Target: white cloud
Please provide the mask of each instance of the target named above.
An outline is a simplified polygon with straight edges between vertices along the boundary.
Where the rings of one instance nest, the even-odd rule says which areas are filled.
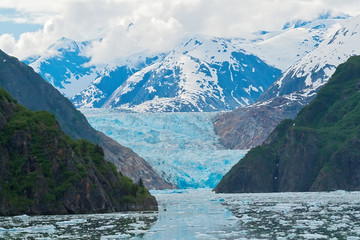
[[[186,35],[199,33],[225,37],[237,37],[260,29],[273,30],[281,29],[282,25],[287,21],[296,18],[310,19],[329,9],[356,15],[360,12],[360,7],[357,0],[208,0],[70,0],[55,1],[41,0],[0,0],[0,8],[15,9],[16,16],[1,16],[0,10],[0,21],[2,19],[32,23],[44,25],[43,29],[36,32],[24,33],[17,39],[8,34],[0,35],[0,48],[10,54],[23,58],[33,54],[41,54],[51,43],[64,36],[78,41],[103,38],[95,43],[90,53],[96,63],[110,61],[117,57],[144,51],[165,51],[171,49],[181,39]]]
[[[8,53],[10,53],[14,52],[14,47],[16,43],[16,41],[14,37],[12,35],[8,34],[4,34],[0,36],[0,40],[1,48],[2,50]]]

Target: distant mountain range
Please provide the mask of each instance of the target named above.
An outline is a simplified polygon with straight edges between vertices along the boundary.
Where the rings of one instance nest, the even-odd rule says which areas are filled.
[[[204,111],[216,111],[231,110],[254,103],[267,87],[275,81],[289,66],[315,48],[324,40],[330,29],[339,23],[347,21],[348,16],[327,14],[311,21],[304,21],[298,20],[286,23],[283,29],[275,32],[261,31],[257,32],[249,39],[226,39],[200,35],[193,36],[169,53],[149,54],[142,53],[101,66],[91,66],[87,51],[93,42],[76,42],[69,39],[63,38],[51,46],[43,56],[28,58],[25,62],[31,66],[73,102],[77,108],[98,108],[102,107],[111,108],[115,107],[130,111],[145,112]]]
[[[237,107],[245,106],[255,101],[268,86],[280,76],[281,71],[268,65],[257,57],[234,47],[231,42],[220,38],[199,36],[191,39],[170,53],[161,61],[143,69],[133,75],[115,91],[102,107],[109,108],[117,107],[133,109],[138,112],[177,112],[233,110]]]
[[[159,54],[157,55],[150,55],[145,56],[141,55],[135,55],[128,59],[107,65],[102,68],[98,68],[97,73],[96,79],[90,84],[83,87],[86,87],[75,95],[71,97],[71,100],[77,108],[101,108],[105,103],[111,96],[117,88],[126,82],[129,78],[142,69],[146,67],[163,59],[165,54]]]
[[[84,65],[90,61],[90,58],[86,57],[86,49],[92,42],[76,42],[67,38],[62,38],[50,46],[48,48],[45,54],[41,56],[35,56],[24,60],[23,62],[29,65],[47,81],[50,83],[68,98],[72,97],[94,81],[98,75],[95,66],[88,67]]]
[[[103,107],[107,108],[118,107],[131,111],[164,112],[195,111],[211,111],[230,110],[253,103],[268,86],[280,76],[281,71],[268,65],[255,56],[247,53],[243,50],[235,48],[229,40],[212,37],[196,36],[169,53],[145,57],[141,55],[133,56],[129,59],[110,64],[104,67],[86,66],[90,59],[85,56],[84,50],[89,43],[78,43],[69,39],[63,38],[49,48],[48,53],[44,56],[25,61],[66,96],[71,99],[75,106],[79,108]]]

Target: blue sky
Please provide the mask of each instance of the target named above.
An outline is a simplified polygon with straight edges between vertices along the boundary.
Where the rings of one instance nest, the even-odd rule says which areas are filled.
[[[131,53],[136,49],[141,50],[164,51],[173,48],[180,40],[189,35],[196,34],[204,34],[222,37],[240,37],[259,30],[280,30],[287,21],[297,19],[311,20],[320,14],[329,11],[336,13],[344,13],[354,16],[360,14],[360,5],[358,0],[217,0],[98,0],[63,0],[59,1],[39,0],[0,0],[0,49],[19,58],[40,54],[50,45],[63,36],[79,41],[101,38],[104,40],[94,45],[90,53],[101,61],[107,61],[115,56],[125,56]],[[132,24],[131,28],[127,27]]]
[[[34,32],[39,30],[43,28],[43,24],[37,24],[22,22],[18,22],[19,20],[19,16],[22,14],[18,13],[15,9],[11,9],[3,8],[1,9],[0,10],[0,35],[5,34],[9,34],[9,33],[14,35],[14,37],[18,39],[20,35],[21,34],[25,32]]]
[[[5,22],[0,22],[0,35],[4,34],[9,33],[13,34],[16,39],[18,39],[20,35],[21,34],[25,32],[34,32],[39,30],[43,28],[43,26],[39,24],[31,24],[23,23]]]

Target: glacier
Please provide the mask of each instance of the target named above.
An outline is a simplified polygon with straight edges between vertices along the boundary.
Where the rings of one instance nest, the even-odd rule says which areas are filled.
[[[102,132],[117,141],[121,144],[132,149],[147,161],[161,177],[168,181],[178,185],[179,188],[214,188],[224,175],[246,154],[248,150],[229,150],[224,148],[219,142],[219,138],[215,133],[213,129],[213,120],[219,113],[210,112],[206,113],[133,113],[124,112],[118,109],[81,109],[82,113],[86,116],[90,124],[96,129]]]

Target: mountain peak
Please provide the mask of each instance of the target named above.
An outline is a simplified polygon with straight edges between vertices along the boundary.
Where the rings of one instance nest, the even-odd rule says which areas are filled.
[[[351,56],[360,54],[360,45],[358,44],[360,40],[360,15],[350,20],[332,36],[325,41],[324,41],[313,51],[309,53],[300,60],[294,64],[271,86],[264,93],[259,100],[267,100],[274,97],[289,94],[300,90],[304,96],[311,96],[314,92],[318,91],[320,87],[324,85],[330,77],[335,71],[336,67],[341,63],[346,61]]]
[[[58,39],[55,43],[49,46],[48,50],[49,52],[54,51],[55,51],[59,54],[64,54],[68,52],[73,52],[78,53],[83,56],[85,56],[84,49],[84,48],[90,43],[86,41],[82,42],[78,42],[72,39],[65,37],[61,37],[63,38]]]
[[[342,13],[336,13],[332,11],[328,11],[318,15],[318,17],[309,20],[301,19],[294,19],[285,23],[282,29],[283,30],[294,28],[302,28],[300,27],[311,29],[327,28],[329,24],[333,21],[340,20],[345,20],[350,18],[350,15],[349,15]]]

